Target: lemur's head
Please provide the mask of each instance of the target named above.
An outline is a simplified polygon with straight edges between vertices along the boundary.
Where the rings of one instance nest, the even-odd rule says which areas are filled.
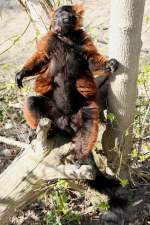
[[[79,4],[77,5],[66,5],[62,6],[55,11],[53,15],[53,29],[57,34],[66,35],[75,30],[81,29],[83,25],[83,16],[82,16],[84,11],[83,9],[83,5]]]

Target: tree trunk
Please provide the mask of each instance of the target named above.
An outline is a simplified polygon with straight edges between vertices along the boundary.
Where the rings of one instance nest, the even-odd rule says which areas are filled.
[[[141,32],[144,9],[145,0],[112,0],[111,3],[110,35],[109,48],[109,58],[116,58],[120,64],[119,68],[115,74],[111,76],[108,91],[108,101],[109,111],[115,115],[115,119],[112,125],[108,125],[105,133],[103,139],[103,146],[107,154],[109,165],[115,172],[118,177],[123,178],[128,178],[128,157],[132,147],[132,127],[134,119],[135,113],[135,108],[137,89],[137,84],[136,86],[138,72],[140,49],[141,51]]]

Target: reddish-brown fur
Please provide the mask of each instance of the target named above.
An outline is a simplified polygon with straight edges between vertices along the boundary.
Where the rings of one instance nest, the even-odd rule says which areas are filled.
[[[37,74],[38,76],[35,83],[35,91],[41,95],[41,99],[37,97],[33,97],[26,101],[24,105],[23,112],[26,119],[31,128],[35,129],[37,126],[40,118],[46,116],[54,121],[59,122],[59,127],[65,130],[66,125],[68,120],[70,121],[70,128],[73,125],[77,131],[74,139],[77,157],[84,159],[88,156],[92,149],[96,141],[98,132],[98,128],[99,108],[96,102],[96,85],[94,79],[94,75],[90,72],[101,71],[108,75],[111,74],[105,70],[108,60],[107,58],[99,53],[98,52],[91,39],[82,29],[82,21],[83,7],[80,5],[71,6],[77,16],[77,20],[73,31],[78,33],[79,37],[71,36],[58,37],[53,29],[49,32],[39,41],[37,46],[37,50],[32,56],[25,64],[22,71],[17,75],[16,81],[18,86],[21,87],[22,85],[21,80],[25,77],[33,74]],[[59,109],[53,105],[53,99],[51,99],[52,94],[56,89],[54,82],[55,80],[55,71],[59,65],[56,65],[55,60],[53,60],[53,52],[49,53],[49,43],[53,38],[60,39],[61,43],[65,42],[63,48],[59,51],[60,56],[64,54],[63,49],[66,44],[70,49],[73,48],[75,52],[78,51],[77,55],[81,57],[81,61],[87,61],[89,64],[89,72],[79,71],[77,75],[75,87],[80,96],[81,99],[78,99],[79,103],[74,104],[80,104],[80,100],[84,99],[85,103],[78,111],[73,113],[69,115],[65,114],[61,114]],[[65,83],[65,81],[62,74],[61,78],[57,77]],[[60,86],[60,92],[63,87]],[[71,91],[71,89],[67,89],[67,91]],[[79,47],[78,42],[80,42]],[[72,66],[74,63],[72,61]],[[64,95],[68,93],[63,93]],[[60,94],[60,98],[62,97]],[[62,110],[64,109],[62,106]],[[82,54],[83,56],[79,55]]]

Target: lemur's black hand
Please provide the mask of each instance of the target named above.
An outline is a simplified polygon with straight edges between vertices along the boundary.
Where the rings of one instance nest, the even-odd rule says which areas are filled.
[[[24,71],[22,70],[16,74],[15,81],[16,85],[18,88],[22,88],[23,86],[22,81],[24,77]]]
[[[106,71],[111,73],[115,72],[118,68],[119,64],[117,60],[115,59],[111,59],[107,62],[106,67]]]

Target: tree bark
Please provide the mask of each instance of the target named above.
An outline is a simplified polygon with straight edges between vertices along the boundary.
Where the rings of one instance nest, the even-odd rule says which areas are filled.
[[[116,73],[111,76],[108,91],[108,103],[109,111],[115,115],[115,120],[112,125],[108,125],[105,133],[103,139],[103,146],[107,154],[109,165],[116,173],[117,177],[124,178],[128,178],[128,157],[132,147],[132,127],[134,119],[135,113],[135,108],[137,89],[137,84],[136,86],[138,72],[140,49],[141,51],[141,34],[142,22],[144,10],[145,0],[112,0],[111,3],[110,35],[109,48],[109,58],[115,58],[119,61],[120,65]]]

